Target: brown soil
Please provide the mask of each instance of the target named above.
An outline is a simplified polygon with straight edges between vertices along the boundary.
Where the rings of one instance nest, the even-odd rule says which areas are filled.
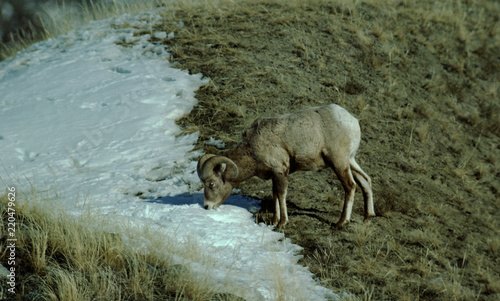
[[[401,0],[333,1],[301,1],[243,0],[199,5],[182,4],[167,12],[165,24],[157,24],[154,29],[175,33],[175,38],[164,40],[179,67],[209,77],[211,82],[197,92],[198,104],[191,113],[179,121],[186,132],[201,131],[197,147],[208,153],[221,153],[217,148],[204,144],[211,137],[224,141],[229,149],[240,141],[241,132],[256,118],[328,103],[339,103],[360,120],[363,138],[357,158],[363,169],[372,177],[377,216],[368,223],[362,223],[362,194],[358,191],[351,224],[341,231],[332,229],[342,210],[343,189],[331,170],[291,174],[288,196],[289,223],[283,231],[294,242],[304,247],[303,261],[325,286],[337,291],[349,291],[362,299],[385,300],[498,300],[500,296],[500,97],[500,3],[496,1],[407,1]],[[260,221],[269,223],[272,216],[270,182],[252,179],[241,185],[242,193],[263,200],[263,209],[257,214]]]

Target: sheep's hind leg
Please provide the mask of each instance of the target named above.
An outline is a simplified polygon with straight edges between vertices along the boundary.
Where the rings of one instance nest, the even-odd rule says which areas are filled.
[[[364,216],[366,221],[372,216],[376,215],[374,210],[373,195],[371,184],[371,179],[361,168],[353,158],[350,160],[351,165],[351,169],[355,180],[360,186],[362,190],[364,198],[364,205],[365,209]]]
[[[340,169],[337,167],[334,168],[335,172],[342,184],[345,192],[345,196],[344,205],[342,213],[340,220],[336,223],[336,228],[339,229],[343,228],[346,224],[350,222],[351,215],[354,201],[354,197],[356,188],[356,184],[349,166]]]

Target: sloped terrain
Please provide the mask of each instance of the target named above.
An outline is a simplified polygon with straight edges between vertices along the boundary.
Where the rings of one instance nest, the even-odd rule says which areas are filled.
[[[500,19],[500,4],[495,1],[324,1],[292,1],[245,0],[236,2],[221,1],[216,4],[190,5],[182,4],[166,14],[167,22],[152,29],[176,33],[174,38],[164,39],[180,68],[209,76],[212,82],[197,92],[199,103],[191,113],[179,121],[187,132],[201,131],[198,146],[208,153],[224,153],[213,146],[205,144],[211,137],[224,141],[229,149],[240,141],[241,132],[256,118],[329,103],[339,103],[360,120],[363,138],[357,158],[364,170],[372,177],[377,216],[368,223],[362,223],[362,194],[358,191],[351,224],[344,230],[332,230],[342,211],[343,190],[332,171],[294,173],[291,177],[288,196],[290,222],[284,230],[286,236],[305,248],[303,261],[318,277],[323,285],[338,291],[348,290],[361,298],[377,300],[497,300],[500,295],[500,191]],[[270,182],[252,179],[241,185],[242,193],[263,200],[264,209],[256,215],[258,220],[269,223],[272,215]]]

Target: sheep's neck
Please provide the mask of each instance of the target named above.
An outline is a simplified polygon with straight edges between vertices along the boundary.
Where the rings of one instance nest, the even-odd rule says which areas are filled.
[[[228,152],[227,157],[231,159],[238,167],[238,176],[231,182],[234,182],[235,186],[241,182],[246,180],[256,175],[256,170],[257,164],[252,156],[248,152],[248,151],[243,148],[237,148]]]

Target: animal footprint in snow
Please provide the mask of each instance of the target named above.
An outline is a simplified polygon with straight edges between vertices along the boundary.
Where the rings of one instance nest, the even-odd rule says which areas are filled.
[[[33,162],[39,154],[34,152],[29,152],[26,150],[19,148],[14,149],[21,155],[16,156],[19,158],[19,159],[25,162]]]
[[[113,67],[109,69],[111,70],[111,71],[122,74],[130,74],[132,71],[119,67]]]

